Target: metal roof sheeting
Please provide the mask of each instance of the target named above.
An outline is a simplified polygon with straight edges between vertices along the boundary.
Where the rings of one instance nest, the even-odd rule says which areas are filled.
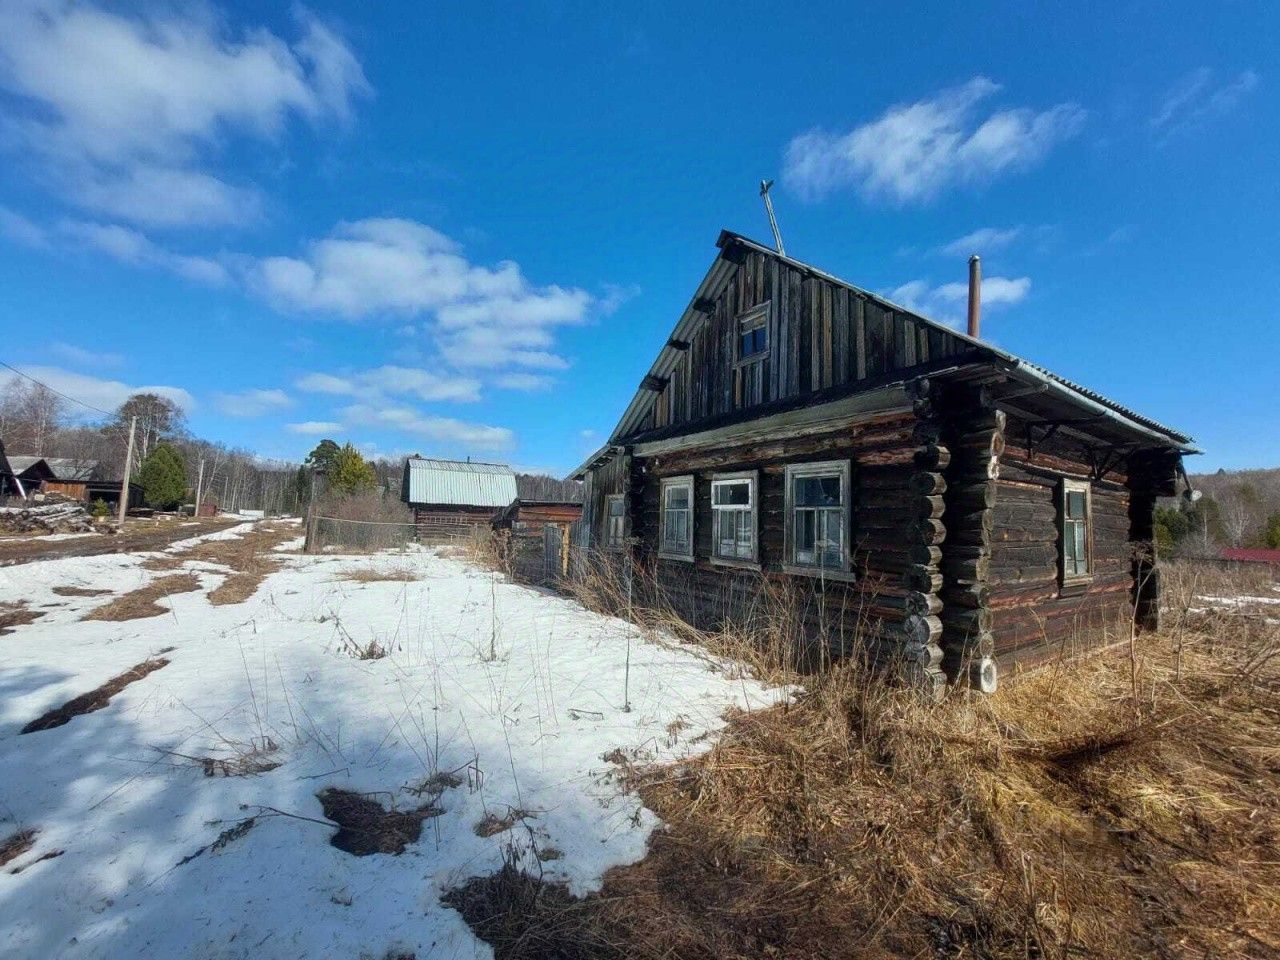
[[[514,471],[504,464],[441,460],[414,457],[406,460],[406,501],[411,504],[433,504],[500,508],[507,506],[518,496]]]

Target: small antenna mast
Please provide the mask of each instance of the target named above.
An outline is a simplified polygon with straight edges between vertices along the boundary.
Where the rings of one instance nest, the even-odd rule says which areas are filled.
[[[776,250],[781,256],[786,256],[785,251],[769,193],[774,181],[770,180],[762,180],[760,184],[760,195],[763,199],[774,237]]]

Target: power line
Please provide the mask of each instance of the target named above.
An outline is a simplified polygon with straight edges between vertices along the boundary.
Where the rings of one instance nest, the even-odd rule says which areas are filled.
[[[43,387],[63,399],[79,405],[108,417],[115,417],[115,413],[107,411],[74,397],[68,395],[31,376],[3,361],[0,361],[0,366],[9,370],[15,374]]]

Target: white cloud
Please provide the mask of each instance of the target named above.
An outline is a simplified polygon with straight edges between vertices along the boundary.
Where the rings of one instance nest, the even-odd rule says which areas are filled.
[[[988,227],[978,229],[939,247],[937,252],[945,256],[966,257],[975,253],[984,255],[988,252],[1008,247],[1024,233],[1023,227],[1017,226],[1009,228],[1000,228]]]
[[[512,372],[497,376],[494,381],[497,386],[505,389],[523,391],[538,391],[547,390],[555,384],[555,379],[549,376],[522,372]]]
[[[427,415],[412,407],[354,404],[341,410],[344,424],[351,429],[374,426],[388,427],[405,434],[456,447],[494,450],[508,448],[514,443],[515,435],[511,429],[461,421],[451,418]]]
[[[309,373],[295,381],[295,387],[306,392],[350,396],[363,395],[404,399],[411,396],[427,402],[471,402],[479,399],[480,382],[476,380],[464,377],[445,376],[421,369],[391,365],[385,365],[378,368],[356,372],[342,376],[318,372]]]
[[[102,224],[83,221],[64,220],[57,227],[59,234],[76,243],[102,252],[121,262],[135,266],[153,267],[165,270],[195,281],[212,285],[220,285],[228,281],[229,276],[225,267],[217,261],[206,257],[177,254],[161,247],[136,230],[115,224]]]
[[[86,367],[110,367],[121,366],[124,362],[124,358],[121,354],[112,352],[96,352],[63,342],[54,342],[49,345],[49,352],[63,360],[77,366]]]
[[[1150,126],[1161,134],[1161,142],[1178,133],[1212,120],[1227,116],[1237,108],[1246,96],[1256,89],[1259,83],[1259,75],[1251,70],[1244,71],[1233,79],[1223,82],[1217,80],[1213,71],[1204,66],[1190,72],[1170,89],[1158,109],[1149,120]]]
[[[408,219],[372,219],[339,224],[331,234],[308,245],[303,257],[268,257],[250,269],[250,285],[279,308],[329,313],[355,319],[373,316],[422,317],[435,321],[429,327],[443,356],[457,368],[527,367],[541,369],[563,369],[569,364],[553,351],[555,327],[585,322],[593,310],[617,305],[621,293],[606,294],[606,301],[598,301],[582,289],[531,285],[515,262],[505,261],[492,268],[473,264],[462,253],[457,243],[429,226]]]
[[[21,107],[7,125],[9,145],[38,160],[37,167],[63,196],[94,211],[147,224],[239,222],[257,215],[260,202],[254,187],[229,184],[207,170],[202,154],[223,147],[233,135],[274,141],[294,116],[316,124],[350,118],[353,100],[370,89],[350,48],[306,10],[298,9],[298,39],[291,45],[264,28],[233,33],[213,11],[200,7],[147,5],[140,11],[118,12],[93,2],[69,3],[58,0],[10,0],[0,8],[0,85]]]
[[[233,417],[256,417],[292,406],[294,401],[280,389],[248,389],[235,393],[215,393],[215,405],[222,412]]]
[[[954,325],[961,321],[960,309],[967,303],[968,287],[966,283],[955,282],[934,286],[925,280],[917,279],[905,283],[888,294],[888,299],[924,316]],[[1030,293],[1031,281],[1029,277],[1011,278],[992,276],[982,279],[981,289],[983,309],[1004,307],[1021,302]]]
[[[882,198],[901,203],[926,201],[948,186],[986,181],[1004,172],[1026,168],[1040,160],[1053,146],[1078,132],[1086,116],[1081,106],[1065,102],[1040,112],[1027,108],[1006,109],[978,117],[976,107],[1000,89],[998,84],[980,76],[961,86],[947,89],[926,100],[893,106],[876,119],[843,134],[814,130],[794,138],[786,148],[783,179],[803,197],[814,199],[840,189],[855,188],[868,198]]]
[[[285,424],[285,428],[291,432],[304,435],[335,434],[342,430],[342,423],[327,421],[306,421],[302,422]]]
[[[186,389],[165,385],[130,385],[120,381],[98,378],[51,366],[22,366],[21,372],[44,383],[56,391],[104,411],[112,411],[135,393],[153,393],[172,400],[189,413],[196,405],[194,399]],[[75,403],[67,407],[70,414],[91,419],[100,415]],[[6,382],[17,375],[11,373],[0,377],[0,382]]]

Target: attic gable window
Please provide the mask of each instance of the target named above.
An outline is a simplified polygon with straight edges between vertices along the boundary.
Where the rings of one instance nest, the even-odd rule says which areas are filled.
[[[756,530],[757,522],[756,490],[757,485],[756,471],[714,475],[711,487],[712,523],[712,561],[754,564],[758,559]]]
[[[661,482],[661,535],[659,556],[672,559],[693,560],[693,476],[664,478]]]
[[[848,461],[825,462],[787,465],[786,473],[785,507],[786,513],[786,568],[791,572],[824,575],[828,573],[847,574],[850,569],[849,530],[850,508],[850,466]]]
[[[1064,586],[1086,582],[1092,577],[1092,530],[1091,489],[1088,482],[1064,479],[1061,484],[1060,501],[1060,519],[1061,525],[1059,545],[1061,581]]]
[[[737,363],[748,363],[760,360],[767,356],[769,351],[768,334],[768,326],[770,303],[765,303],[751,309],[738,318]]]

